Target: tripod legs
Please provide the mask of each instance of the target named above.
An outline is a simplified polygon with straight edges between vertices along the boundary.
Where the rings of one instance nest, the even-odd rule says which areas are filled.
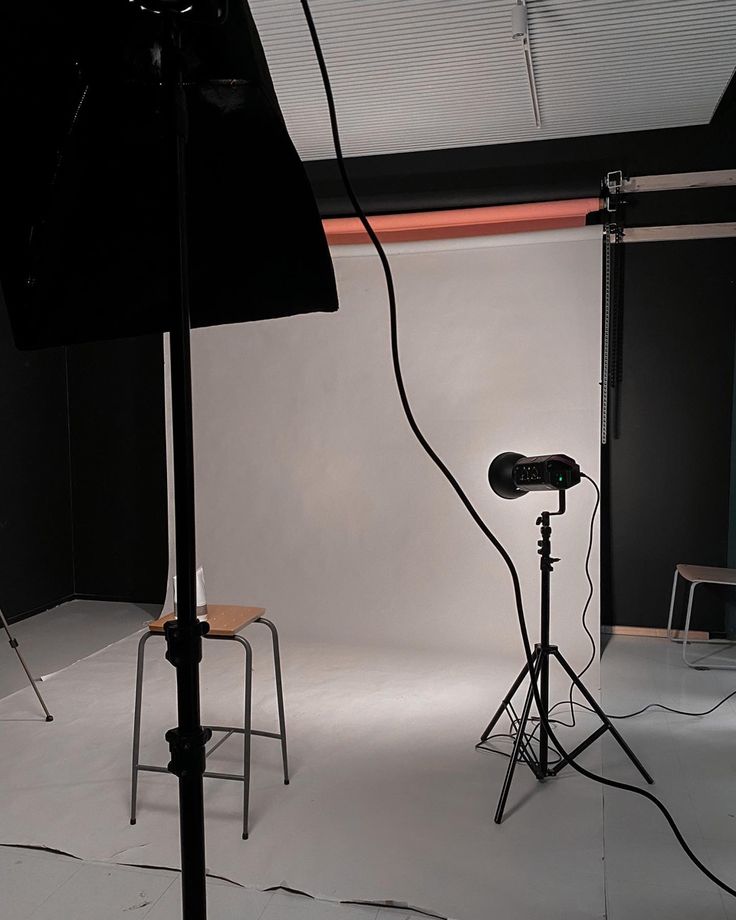
[[[17,640],[11,634],[7,620],[0,609],[0,622],[8,637],[9,644],[16,654],[22,667],[23,668],[45,714],[47,722],[53,721],[53,717],[50,713],[45,703],[33,677],[20,651]]]
[[[599,735],[609,731],[627,756],[648,784],[653,784],[654,780],[641,763],[627,743],[597,702],[557,648],[550,650],[571,680],[573,684],[580,692],[603,723],[600,729],[572,753],[572,758],[594,740]],[[556,765],[552,772],[556,774],[571,759],[569,755]]]
[[[515,680],[507,694],[501,703],[498,709],[482,734],[480,741],[483,743],[487,740],[498,721],[510,705],[513,698],[524,679],[529,674],[529,667],[526,663]],[[536,661],[538,655],[538,651],[535,647],[532,659]]]
[[[556,646],[545,646],[537,644],[533,654],[533,669],[531,673],[528,664],[522,669],[481,737],[481,745],[488,739],[493,729],[503,714],[507,711],[512,718],[512,729],[515,733],[514,745],[504,780],[494,819],[497,824],[501,823],[517,764],[521,759],[527,764],[540,782],[548,777],[556,775],[585,749],[609,731],[647,783],[653,784],[652,778],[592,695],[560,652]],[[601,721],[601,725],[568,754],[559,753],[561,759],[550,769],[540,763],[531,748],[527,726],[530,720],[534,701],[534,685],[540,683],[540,675],[549,675],[544,665],[549,663],[550,656],[555,659]],[[521,714],[517,720],[511,700],[526,678],[531,678]],[[545,699],[540,686],[540,698]]]
[[[523,755],[533,770],[533,766],[526,753],[525,749],[526,745],[525,729],[534,699],[534,686],[538,679],[543,659],[543,654],[539,653],[536,657],[528,691],[525,700],[512,752],[499,799],[494,819],[496,825],[501,823],[517,762]],[[538,773],[538,778],[542,778]]]

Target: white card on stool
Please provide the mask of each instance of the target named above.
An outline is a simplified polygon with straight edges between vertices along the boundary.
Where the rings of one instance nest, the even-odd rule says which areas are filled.
[[[198,619],[203,620],[207,618],[207,606],[205,592],[205,584],[204,580],[203,567],[199,567],[196,572],[196,609]],[[176,613],[177,588],[177,577],[173,576],[174,609]]]

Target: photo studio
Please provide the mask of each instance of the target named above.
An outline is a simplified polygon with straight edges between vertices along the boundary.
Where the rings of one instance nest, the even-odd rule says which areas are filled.
[[[656,920],[736,920],[736,3],[719,0],[237,0],[8,0],[0,13],[0,634],[0,920]]]

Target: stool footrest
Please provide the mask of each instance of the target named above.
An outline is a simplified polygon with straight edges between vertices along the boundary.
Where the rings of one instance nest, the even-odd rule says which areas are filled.
[[[241,727],[213,726],[204,726],[213,732],[224,732],[230,734],[245,734],[245,729]],[[249,734],[259,736],[272,738],[281,740],[283,736],[279,733],[257,730],[251,729]],[[218,745],[222,743],[222,740]]]
[[[243,775],[222,773],[218,772],[205,771],[204,777],[211,778],[215,778],[227,780],[233,780],[243,782],[245,781],[245,776]]]
[[[205,751],[205,760],[218,748],[223,744],[232,736],[233,732],[232,730],[228,730],[220,740],[215,743],[212,747]],[[211,734],[213,729],[210,729]]]
[[[205,753],[206,759],[233,734],[245,734],[244,728],[219,726],[202,726],[213,732],[224,732],[225,736],[209,749]],[[147,765],[138,763],[135,768],[140,771],[163,773],[168,773],[172,772],[168,768],[154,765]],[[243,780],[244,776],[233,774],[227,774],[204,771],[203,776],[213,778]],[[251,729],[250,734],[281,740],[282,736],[278,733],[255,730]]]
[[[234,780],[242,782],[245,780],[245,775],[233,774],[209,771],[205,771],[203,774],[204,777],[230,780]],[[168,768],[152,765],[138,764],[138,770],[142,771],[158,773],[170,774]]]

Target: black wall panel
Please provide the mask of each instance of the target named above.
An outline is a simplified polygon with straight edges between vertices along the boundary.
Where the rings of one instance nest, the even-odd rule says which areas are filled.
[[[41,352],[18,352],[12,340],[5,304],[0,293],[0,605],[9,619],[53,606],[73,593],[72,528],[65,349],[54,349]]]
[[[70,347],[68,353],[74,532],[75,590],[78,595],[152,603],[164,602],[168,555],[162,336],[153,336]]]
[[[610,441],[609,456],[612,624],[665,627],[674,565],[679,562],[723,566],[727,564],[736,298],[736,240],[713,240],[632,244],[626,245],[623,296],[622,377],[618,392],[618,437]],[[723,595],[703,590],[698,599],[696,628],[723,629]]]

